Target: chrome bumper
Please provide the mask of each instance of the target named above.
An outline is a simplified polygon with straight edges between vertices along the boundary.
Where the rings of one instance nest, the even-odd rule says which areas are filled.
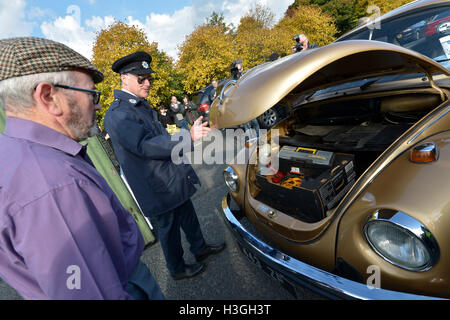
[[[249,232],[239,221],[229,207],[230,195],[228,194],[223,198],[222,207],[225,222],[231,230],[234,236],[244,251],[252,255],[252,262],[256,263],[260,266],[264,265],[268,267],[271,275],[278,280],[282,279],[299,286],[308,288],[317,293],[326,297],[334,299],[388,300],[433,300],[438,298],[411,294],[375,288],[343,278],[328,272],[319,269],[295,259],[268,245]],[[274,272],[278,274],[275,277]]]

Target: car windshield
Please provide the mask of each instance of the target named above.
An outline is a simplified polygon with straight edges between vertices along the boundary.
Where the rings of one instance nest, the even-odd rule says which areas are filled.
[[[418,52],[433,59],[448,68],[450,67],[450,7],[446,6],[442,6],[434,9],[411,13],[390,20],[379,22],[375,22],[358,31],[348,34],[337,41],[360,39],[376,40],[395,44]]]
[[[352,40],[374,40],[386,42],[401,46],[418,52],[436,61],[448,69],[450,68],[450,6],[441,6],[431,9],[412,12],[384,21],[372,23],[356,31],[350,33],[337,40],[337,42]],[[423,74],[408,74],[366,79],[344,84],[316,92],[316,94],[335,91],[359,86],[362,90],[374,83],[380,83],[397,80],[410,78],[423,77]]]

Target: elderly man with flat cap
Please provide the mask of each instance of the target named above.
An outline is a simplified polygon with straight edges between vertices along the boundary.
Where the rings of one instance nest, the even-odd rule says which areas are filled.
[[[142,236],[132,216],[126,211],[88,157],[85,148],[79,142],[97,133],[96,112],[99,108],[100,92],[94,89],[94,84],[103,81],[103,75],[84,57],[62,44],[41,38],[26,37],[0,40],[0,98],[6,112],[6,126],[0,140],[0,276],[26,299],[164,299],[161,291],[148,269],[140,260],[144,245]]]
[[[194,276],[201,272],[204,268],[202,261],[212,254],[217,253],[224,249],[225,243],[212,245],[205,242],[194,207],[190,199],[196,191],[195,185],[200,183],[199,179],[190,164],[175,164],[172,160],[172,152],[180,142],[172,140],[167,131],[158,120],[157,112],[152,109],[146,99],[151,86],[152,80],[151,76],[154,71],[149,67],[152,59],[148,53],[139,51],[118,59],[112,66],[113,71],[120,74],[122,89],[114,92],[115,99],[105,116],[104,125],[111,138],[114,149],[120,164],[134,194],[144,214],[151,218],[157,228],[162,249],[165,256],[167,267],[173,279],[178,280]],[[189,145],[207,135],[211,130],[199,117],[187,133],[192,138],[188,140]],[[190,245],[190,250],[196,258],[197,263],[191,264],[186,264],[183,258],[183,249],[181,243],[181,232],[182,228]]]

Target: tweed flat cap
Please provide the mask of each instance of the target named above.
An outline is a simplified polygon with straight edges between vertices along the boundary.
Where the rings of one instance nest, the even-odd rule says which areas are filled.
[[[40,73],[66,71],[80,69],[84,70],[92,76],[95,84],[103,81],[104,77],[102,73],[96,68],[91,63],[88,59],[65,45],[51,40],[34,37],[21,37],[17,38],[4,39],[0,40],[0,81],[10,78]]]

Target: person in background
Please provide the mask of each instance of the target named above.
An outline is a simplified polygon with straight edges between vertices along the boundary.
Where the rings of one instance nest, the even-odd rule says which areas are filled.
[[[200,115],[197,111],[198,106],[196,104],[189,100],[188,96],[184,95],[182,99],[183,103],[183,107],[185,114],[185,120],[191,127],[195,121],[200,117]]]
[[[273,62],[274,61],[279,60],[277,59],[281,59],[280,55],[277,53],[275,52],[271,54],[269,58],[269,61]]]
[[[164,105],[161,105],[159,109],[159,111],[158,118],[164,128],[167,128],[168,125],[171,125],[175,124],[174,120],[168,112],[168,108]]]
[[[140,260],[144,246],[144,241],[134,219],[123,207],[105,180],[95,168],[87,153],[87,148],[79,143],[99,133],[95,112],[100,110],[100,92],[95,90],[95,84],[103,81],[103,75],[87,59],[61,43],[34,37],[22,37],[0,40],[0,99],[6,113],[6,128],[0,138],[0,276],[24,298],[37,300],[58,299],[76,299],[80,300],[103,299],[164,299],[163,294],[147,267]]]
[[[295,42],[296,40],[296,46],[295,44],[292,48],[292,53],[296,53],[308,50],[309,49],[315,48],[319,46],[316,44],[309,44],[309,41],[305,34],[296,34],[294,37]]]
[[[217,80],[212,80],[211,84],[213,88],[209,93],[208,96],[209,101],[209,105],[211,106],[213,102],[217,95],[217,90],[218,84]]]
[[[185,110],[184,109],[183,104],[178,101],[176,96],[171,96],[171,100],[169,112],[170,114],[173,118],[178,127],[184,129],[189,130],[187,123],[184,119]]]
[[[248,122],[243,124],[242,125],[244,131],[248,133],[249,137],[253,138],[255,134],[257,138],[259,135],[260,127],[258,122],[257,119],[253,119]],[[230,71],[231,75],[234,80],[239,80],[242,75],[243,71],[242,61],[243,60],[239,59],[232,62]]]
[[[225,243],[209,244],[205,242],[191,198],[196,191],[195,185],[200,183],[199,179],[191,165],[185,163],[175,164],[172,159],[174,149],[181,153],[185,150],[192,150],[192,141],[197,141],[209,134],[208,122],[202,123],[202,117],[196,120],[189,131],[189,141],[174,141],[158,120],[158,115],[149,105],[146,99],[151,87],[151,74],[155,72],[150,67],[152,59],[150,55],[142,50],[118,59],[113,63],[112,70],[120,75],[122,82],[122,89],[114,92],[115,99],[105,115],[104,126],[109,134],[118,159],[129,184],[144,214],[150,217],[156,228],[169,272],[174,281],[195,276],[204,270],[205,266],[203,262],[208,256],[221,252],[225,247]],[[183,229],[197,263],[187,265],[183,258],[183,248],[181,242],[181,229]]]
[[[243,60],[239,59],[232,62],[230,71],[232,79],[237,80],[241,77],[243,70],[242,61]]]

